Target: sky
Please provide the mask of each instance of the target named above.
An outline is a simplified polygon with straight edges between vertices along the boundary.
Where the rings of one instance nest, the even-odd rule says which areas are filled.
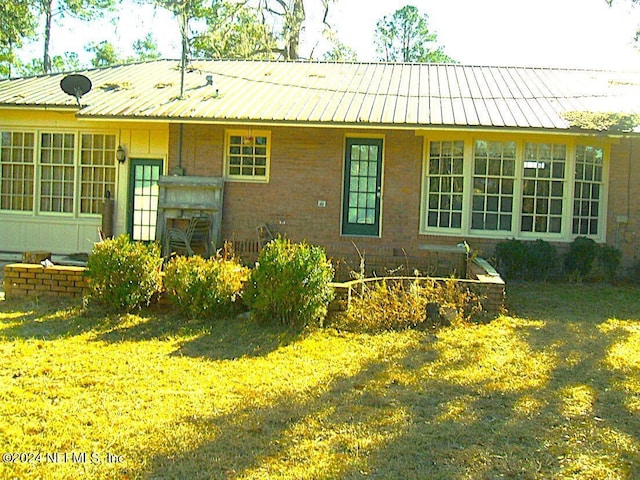
[[[423,13],[428,14],[430,30],[437,33],[439,43],[450,57],[463,64],[484,65],[531,66],[640,70],[640,51],[633,46],[633,38],[640,22],[640,8],[632,8],[627,0],[618,0],[612,9],[602,0],[336,0],[331,6],[329,21],[336,30],[341,41],[355,50],[360,61],[376,61],[377,57],[373,43],[373,35],[377,21],[408,4],[414,5]],[[55,25],[52,36],[52,54],[61,54],[67,51],[76,51],[84,62],[88,62],[89,56],[84,49],[85,45],[107,39],[120,47],[121,55],[131,55],[130,45],[152,29],[164,58],[180,58],[179,36],[176,21],[165,11],[154,11],[150,6],[121,8],[113,22],[105,19],[87,25],[71,20]],[[320,32],[308,21],[300,53],[305,56],[315,49],[316,55],[323,49]],[[29,47],[23,57],[41,56],[42,43],[41,39]],[[312,6],[320,0],[307,0],[307,15],[310,20],[318,18],[322,13]]]

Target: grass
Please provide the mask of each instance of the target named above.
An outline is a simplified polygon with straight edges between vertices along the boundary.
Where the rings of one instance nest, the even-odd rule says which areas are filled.
[[[373,334],[345,333],[330,329],[293,330],[255,325],[247,320],[206,322],[186,321],[171,313],[147,312],[141,315],[104,316],[67,304],[2,301],[0,309],[0,453],[28,453],[0,464],[0,478],[67,478],[278,479],[373,478],[434,479],[552,478],[609,479],[640,478],[640,288],[627,286],[518,284],[508,287],[509,314],[480,325],[444,328],[436,333],[410,331]]]

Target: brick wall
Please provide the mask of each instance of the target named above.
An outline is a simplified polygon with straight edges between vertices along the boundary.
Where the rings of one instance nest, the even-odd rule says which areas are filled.
[[[63,266],[44,267],[36,264],[25,264],[17,263],[4,266],[4,291],[7,298],[15,297],[47,295],[73,297],[82,297],[88,290],[87,281],[83,274],[85,269],[81,267]]]
[[[609,171],[609,186],[607,229],[607,243],[614,246],[622,251],[626,261],[637,260],[640,255],[640,200],[640,148],[640,139],[628,139],[621,139],[619,143],[612,145],[611,150],[611,159]]]
[[[283,126],[268,128],[271,132],[271,167],[269,183],[226,182],[223,207],[222,238],[235,244],[237,252],[246,263],[253,263],[258,253],[256,227],[266,222],[275,233],[285,234],[292,240],[321,245],[336,262],[348,263],[348,269],[357,270],[359,261],[356,247],[373,270],[392,269],[408,262],[423,272],[444,273],[437,268],[439,263],[421,249],[422,245],[457,245],[464,237],[440,235],[420,235],[419,228],[423,146],[423,138],[413,131],[324,128],[304,128]],[[382,197],[381,238],[353,237],[341,235],[341,210],[345,137],[367,137],[373,134],[384,139],[384,172]],[[640,162],[640,139],[622,139],[611,145],[607,226],[607,243],[621,249],[627,265],[640,255]],[[186,175],[223,175],[225,125],[183,125],[182,164]],[[497,239],[475,237],[466,239],[481,256],[491,259]],[[177,126],[172,126],[169,170],[177,164]],[[568,249],[568,242],[555,243],[561,253]]]

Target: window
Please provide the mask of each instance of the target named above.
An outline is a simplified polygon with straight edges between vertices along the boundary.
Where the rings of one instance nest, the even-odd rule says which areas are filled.
[[[226,174],[230,179],[253,180],[267,180],[269,171],[270,141],[270,135],[268,132],[260,131],[253,132],[249,130],[245,131],[233,131],[227,132],[226,163]]]
[[[460,229],[462,225],[462,219],[464,184],[464,141],[444,141],[442,142],[430,142],[428,165],[428,173],[425,183],[427,203],[426,208],[426,225],[430,228],[443,228]]]
[[[116,143],[116,136],[105,134],[82,134],[80,160],[80,213],[100,214],[102,210],[102,203],[108,191],[114,195],[116,171],[115,157]]]
[[[561,233],[562,221],[565,172],[566,150],[566,145],[525,143],[524,152],[524,171],[522,185],[522,203],[521,232],[552,233]]]
[[[573,218],[573,226],[572,231],[574,235],[599,235],[599,221],[604,192],[603,173],[603,152],[602,148],[578,145],[576,149],[576,163],[574,189]]]
[[[73,213],[74,162],[75,138],[74,134],[60,133],[42,133],[41,138],[40,165],[40,211],[49,212]]]
[[[471,230],[506,231],[511,231],[512,225],[515,176],[516,146],[515,142],[498,142],[476,141],[474,151],[473,184],[471,223]]]
[[[102,203],[108,191],[115,193],[115,183],[117,167],[115,161],[116,135],[100,133],[48,132],[13,132],[5,131],[0,133],[0,210],[68,214],[100,214]]]
[[[1,146],[0,155],[0,209],[14,211],[32,211],[34,204],[34,168],[35,134],[27,132],[2,132],[0,139]]]
[[[580,139],[568,139],[567,143],[542,142],[532,135],[522,140],[501,139],[496,135],[488,138],[448,140],[430,139],[426,144],[424,161],[421,203],[421,234],[451,234],[499,238],[537,238],[560,241],[570,241],[577,236],[589,236],[598,241],[604,241],[606,214],[605,208],[606,190],[606,150],[602,146],[580,145]]]

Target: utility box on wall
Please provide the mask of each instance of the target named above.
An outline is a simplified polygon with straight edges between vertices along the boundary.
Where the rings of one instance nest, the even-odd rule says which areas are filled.
[[[159,180],[158,219],[157,224],[156,239],[164,243],[165,233],[172,224],[190,220],[193,216],[211,215],[211,226],[210,237],[214,244],[214,250],[220,247],[224,182],[223,178],[215,177],[185,176],[161,176]]]

